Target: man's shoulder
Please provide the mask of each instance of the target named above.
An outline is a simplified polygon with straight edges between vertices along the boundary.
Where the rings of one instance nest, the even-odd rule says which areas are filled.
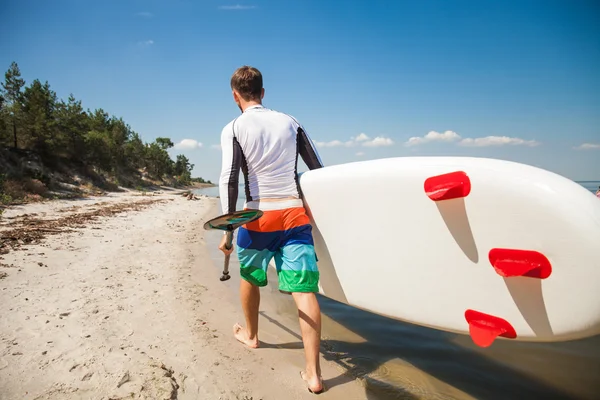
[[[234,124],[235,124],[236,120],[237,120],[241,117],[237,116],[239,117],[234,118],[223,127],[221,133],[222,135],[228,133],[228,132],[232,132]]]
[[[292,115],[288,113],[277,110],[272,109],[268,109],[268,111],[275,113],[280,116],[288,118],[294,123],[298,125],[300,125],[297,118]]]
[[[251,120],[253,114],[242,113],[242,114],[233,119],[223,127],[222,131],[222,135],[232,133],[239,126],[243,126],[246,120]],[[262,113],[260,114],[265,115],[264,112],[265,112],[279,119],[283,119],[287,120],[293,125],[301,126],[297,119],[293,115],[277,110],[265,107]]]

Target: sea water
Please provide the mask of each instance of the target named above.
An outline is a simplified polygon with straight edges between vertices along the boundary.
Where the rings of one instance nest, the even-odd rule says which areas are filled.
[[[332,379],[329,385],[342,384],[352,378],[360,378],[366,386],[368,399],[480,399],[484,400],[525,399],[598,399],[600,395],[600,336],[576,341],[553,343],[528,343],[502,340],[485,349],[477,347],[468,336],[448,333],[385,318],[318,296],[323,316],[322,351],[324,358],[341,366],[348,372]],[[297,312],[291,298],[277,292],[275,272],[270,270],[269,286],[262,291],[262,304],[267,304],[270,311],[261,315],[284,329],[297,328]],[[219,195],[218,186],[196,190],[196,193],[214,197]],[[594,193],[600,185],[600,181],[577,182]],[[215,260],[222,258],[216,247],[218,236],[209,242]],[[243,206],[243,186],[238,201],[238,210]],[[372,265],[373,273],[377,275],[377,265]],[[409,305],[418,308],[418,304]]]
[[[576,183],[578,183],[584,187],[589,190],[593,193],[597,193],[596,192],[600,187],[600,181],[579,181]]]

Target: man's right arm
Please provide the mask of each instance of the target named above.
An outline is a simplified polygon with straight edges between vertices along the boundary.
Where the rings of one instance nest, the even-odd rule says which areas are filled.
[[[297,129],[298,151],[303,160],[307,166],[311,170],[321,168],[324,166],[322,162],[314,144],[302,126],[300,125]]]

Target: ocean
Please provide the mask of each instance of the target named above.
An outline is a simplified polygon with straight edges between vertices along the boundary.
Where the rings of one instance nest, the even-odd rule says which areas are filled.
[[[577,183],[578,183],[587,189],[594,193],[600,188],[600,181],[577,181]]]
[[[329,384],[342,384],[349,379],[358,378],[365,384],[368,399],[430,399],[451,400],[482,399],[486,400],[523,399],[598,399],[600,391],[600,336],[575,341],[556,343],[528,343],[502,340],[485,349],[475,346],[468,336],[452,334],[386,318],[333,301],[323,296],[318,296],[323,316],[322,351],[324,358],[340,365],[347,372],[332,380]],[[297,312],[291,298],[277,292],[275,271],[270,271],[269,284],[262,292],[261,315],[267,320],[283,329],[297,326]],[[220,236],[206,235],[212,256],[217,266],[221,269],[222,255],[216,248]],[[600,185],[600,181],[580,181],[582,186],[594,193]],[[195,193],[218,197],[218,187],[198,189]],[[233,273],[231,288],[237,289],[235,282],[238,278]],[[231,271],[235,271],[237,261],[232,257]],[[243,190],[241,190],[238,208],[243,205]]]

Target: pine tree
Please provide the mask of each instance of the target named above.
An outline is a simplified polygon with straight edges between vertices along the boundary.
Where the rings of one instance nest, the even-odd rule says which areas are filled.
[[[9,121],[6,125],[12,125],[13,143],[14,148],[18,148],[18,127],[22,115],[23,101],[23,94],[22,89],[26,82],[21,77],[20,70],[16,62],[12,62],[9,68],[5,74],[5,81],[2,85],[3,91],[2,95],[4,102],[2,109],[4,119]]]

